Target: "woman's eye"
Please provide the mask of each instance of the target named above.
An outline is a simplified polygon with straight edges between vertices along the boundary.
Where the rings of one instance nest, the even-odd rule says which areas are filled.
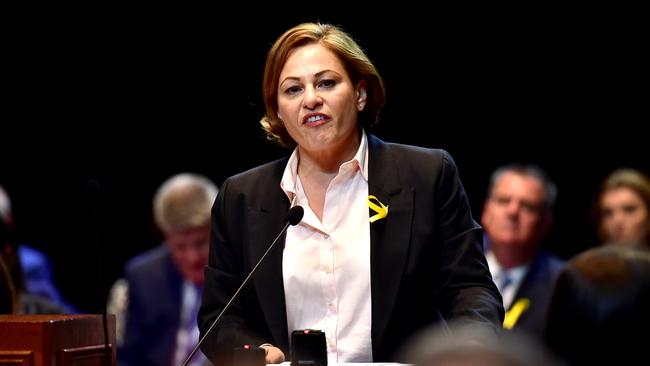
[[[623,206],[623,212],[627,214],[631,214],[635,212],[637,210],[637,206],[633,205],[625,205],[627,206]]]
[[[335,81],[330,79],[328,79],[320,81],[318,85],[321,87],[328,88],[329,88],[333,87],[336,83]]]
[[[284,91],[288,94],[295,94],[300,92],[301,90],[301,88],[297,86],[292,86],[288,88]]]

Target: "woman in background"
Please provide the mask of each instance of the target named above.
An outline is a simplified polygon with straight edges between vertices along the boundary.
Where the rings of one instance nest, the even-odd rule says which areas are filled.
[[[601,243],[628,246],[637,248],[650,249],[650,179],[642,173],[636,170],[625,168],[612,172],[604,181],[597,199],[594,211]]]

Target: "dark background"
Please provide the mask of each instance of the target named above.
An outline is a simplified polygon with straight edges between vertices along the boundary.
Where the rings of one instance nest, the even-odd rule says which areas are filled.
[[[5,102],[7,108],[2,120],[0,184],[11,194],[21,239],[51,255],[55,279],[67,299],[85,312],[98,312],[110,284],[119,277],[126,259],[159,244],[160,237],[151,220],[151,200],[158,185],[173,173],[189,171],[205,174],[220,185],[226,177],[288,153],[266,142],[257,122],[262,114],[261,78],[267,49],[283,31],[300,22],[318,20],[339,24],[357,39],[385,78],[388,100],[379,126],[372,132],[384,140],[447,149],[455,159],[478,221],[489,175],[496,166],[514,161],[539,163],[560,186],[555,226],[546,246],[564,259],[597,243],[588,213],[599,182],[616,167],[629,166],[650,173],[647,149],[648,105],[648,38],[634,18],[635,9],[463,9],[454,11],[407,9],[403,11],[388,9],[377,15],[339,11],[270,14],[263,9],[225,13],[222,9],[54,9],[21,11],[7,31]]]

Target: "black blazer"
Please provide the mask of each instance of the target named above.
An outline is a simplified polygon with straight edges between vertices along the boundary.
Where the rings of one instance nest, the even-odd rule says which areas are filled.
[[[382,142],[368,134],[369,162],[369,192],[390,208],[387,217],[370,224],[371,252],[372,334],[373,361],[393,361],[400,345],[417,330],[436,322],[441,318],[487,325],[499,329],[503,318],[502,299],[491,278],[482,249],[482,229],[472,218],[469,205],[454,162],[445,151]],[[279,186],[288,159],[284,158],[229,178],[223,183],[213,209],[212,238],[199,324],[203,336],[221,309],[284,225],[290,202]],[[282,248],[275,248],[271,253],[212,334],[206,340],[202,348],[214,364],[227,363],[229,351],[244,344],[270,343],[282,349],[288,358],[289,345],[282,271]]]
[[[550,302],[555,285],[560,274],[565,264],[562,260],[545,252],[541,252],[535,258],[516,293],[511,305],[523,298],[529,299],[530,304],[527,310],[523,312],[515,325],[514,329],[523,330],[533,335],[541,338],[545,328]]]

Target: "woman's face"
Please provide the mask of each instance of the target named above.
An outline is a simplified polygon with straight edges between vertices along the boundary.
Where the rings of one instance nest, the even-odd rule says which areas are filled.
[[[643,245],[648,231],[649,213],[641,197],[632,189],[625,187],[619,187],[605,191],[601,199],[601,208],[602,212],[601,221],[601,230],[605,232],[607,242],[634,246]]]
[[[303,150],[315,153],[324,153],[349,147],[358,144],[357,114],[365,107],[366,93],[362,84],[354,86],[343,65],[333,52],[317,43],[313,43],[293,49],[290,53],[280,75],[278,87],[278,116],[283,122],[289,134]]]

